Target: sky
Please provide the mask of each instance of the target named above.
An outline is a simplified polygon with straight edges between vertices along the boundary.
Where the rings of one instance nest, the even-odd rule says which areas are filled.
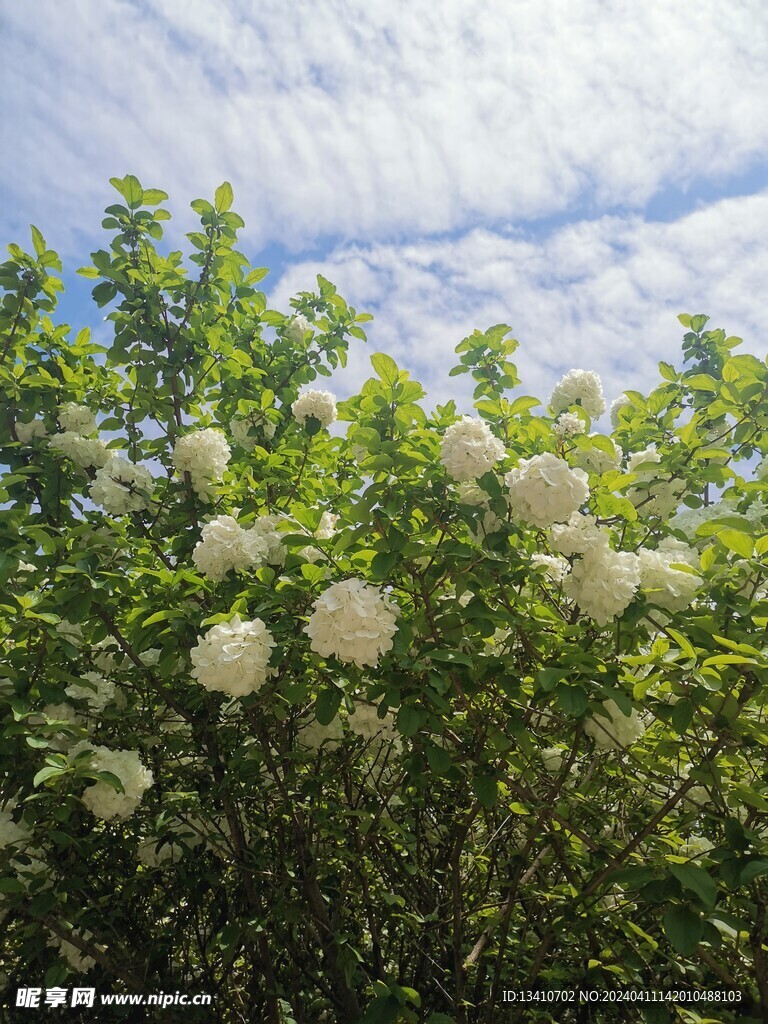
[[[517,340],[522,392],[546,398],[556,380],[573,366],[599,371],[609,400],[626,388],[652,388],[659,359],[680,362],[680,312],[709,314],[713,325],[744,338],[743,350],[766,356],[764,301],[768,267],[768,10],[763,0],[644,0],[322,0],[217,0],[36,0],[0,6],[0,237],[27,245],[33,222],[65,260],[63,317],[75,327],[100,325],[102,314],[89,300],[91,284],[74,274],[105,241],[101,210],[116,199],[107,179],[129,173],[170,194],[169,245],[178,247],[194,224],[189,202],[229,179],[245,226],[239,247],[255,264],[272,268],[264,284],[271,307],[285,310],[292,294],[314,288],[317,272],[331,279],[350,304],[374,314],[367,346],[355,345],[347,372],[332,383],[340,398],[350,395],[370,373],[369,354],[386,350],[426,386],[431,405],[453,397],[470,412],[467,377],[448,378],[455,345],[474,329],[508,322]]]

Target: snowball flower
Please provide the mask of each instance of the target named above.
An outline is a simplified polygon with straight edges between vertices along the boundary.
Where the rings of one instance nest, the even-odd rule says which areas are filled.
[[[580,609],[599,625],[604,626],[616,616],[621,615],[633,599],[640,583],[638,560],[634,553],[614,552],[607,544],[588,551],[575,562],[571,573],[564,581],[564,591],[567,597],[576,602]]]
[[[453,478],[462,482],[474,480],[491,470],[494,464],[505,456],[505,449],[503,443],[493,435],[485,421],[465,415],[462,419],[448,427],[442,440],[440,461]]]
[[[108,820],[114,817],[125,818],[133,814],[139,805],[146,790],[152,786],[154,781],[152,772],[143,765],[138,751],[121,749],[111,750],[102,746],[92,747],[91,765],[97,771],[109,772],[120,778],[125,792],[121,793],[106,783],[101,781],[87,788],[83,795],[83,802],[95,816]]]
[[[607,545],[609,536],[606,530],[596,524],[595,516],[574,512],[565,523],[553,525],[551,532],[552,546],[561,554],[567,557],[593,550]]]
[[[585,410],[590,417],[594,419],[602,415],[606,407],[602,386],[599,376],[595,372],[578,369],[573,369],[567,372],[555,386],[549,400],[549,405],[554,415],[561,413],[574,405],[578,405]]]
[[[12,845],[15,846],[26,846],[30,839],[30,835],[26,825],[22,822],[18,823],[14,822],[11,812],[11,808],[0,808],[0,850]]]
[[[335,396],[328,391],[308,390],[300,394],[291,406],[292,412],[298,423],[303,426],[308,417],[312,417],[319,421],[321,428],[326,428],[337,419],[337,412]]]
[[[83,682],[70,684],[65,691],[72,699],[81,699],[86,701],[90,710],[96,712],[103,710],[107,705],[115,700],[115,683],[95,672],[87,672],[83,674]]]
[[[311,649],[324,657],[334,656],[344,663],[354,662],[358,667],[376,666],[381,655],[387,653],[393,646],[393,637],[397,629],[396,620],[398,609],[379,589],[360,580],[353,578],[331,584],[313,604],[313,612],[304,630],[311,638]]]
[[[282,520],[280,516],[274,515],[260,515],[255,521],[249,532],[255,538],[255,542],[266,544],[266,561],[273,565],[280,565],[284,563],[287,551],[282,541],[280,532],[277,528]]]
[[[701,584],[698,576],[673,568],[674,564],[698,565],[698,556],[691,548],[679,542],[672,541],[656,550],[643,549],[638,552],[638,563],[640,575],[640,586],[653,604],[671,611],[681,611],[688,607]]]
[[[595,742],[598,747],[604,750],[622,749],[638,741],[644,734],[645,728],[636,710],[632,709],[630,715],[625,715],[616,702],[610,699],[600,705],[605,714],[597,714],[586,720],[584,727],[585,731]]]
[[[621,464],[621,452],[611,440],[597,433],[590,433],[589,439],[604,438],[611,450],[605,451],[595,443],[586,448],[577,448],[569,456],[572,463],[586,472],[600,475],[618,469]]]
[[[188,473],[194,490],[200,497],[207,497],[211,485],[221,480],[231,456],[231,450],[222,431],[212,428],[207,428],[189,432],[178,438],[174,446],[172,457],[173,464],[179,473]]]
[[[323,725],[314,718],[301,722],[297,738],[300,745],[314,751],[319,751],[322,747],[329,750],[338,747],[340,742],[343,738],[343,726],[340,718],[337,714],[328,725]]]
[[[585,429],[585,421],[576,413],[566,413],[560,414],[553,426],[553,432],[558,439],[562,441],[566,438],[578,435],[584,433]]]
[[[642,516],[652,515],[667,518],[676,510],[685,491],[685,482],[677,480],[659,479],[656,466],[661,460],[660,454],[653,444],[646,449],[629,455],[627,463],[627,472],[636,474],[639,480],[648,486],[628,488],[627,497],[638,509]]]
[[[285,329],[285,333],[288,338],[295,342],[302,341],[307,331],[314,329],[311,323],[304,314],[296,314],[289,320]]]
[[[105,443],[99,439],[86,437],[71,431],[66,431],[52,436],[50,446],[60,451],[76,465],[82,467],[103,467],[111,456]]]
[[[257,691],[266,681],[271,672],[268,662],[275,644],[273,637],[262,620],[257,618],[251,621],[242,621],[236,614],[231,620],[211,627],[204,636],[198,636],[198,645],[191,650],[192,676],[208,690],[227,693],[234,697],[241,697]]]
[[[531,564],[534,569],[543,569],[546,577],[556,583],[562,582],[569,570],[569,566],[566,560],[559,556],[553,556],[545,554],[535,553],[531,559]]]
[[[573,469],[563,460],[550,453],[520,460],[518,466],[505,475],[505,482],[509,490],[508,502],[514,513],[524,521],[540,527],[548,527],[567,520],[589,497],[588,476],[582,469]]]
[[[254,531],[243,529],[232,516],[224,515],[215,518],[203,526],[201,539],[196,545],[192,555],[193,561],[202,574],[214,581],[222,581],[230,571],[240,571],[260,566],[266,562],[270,549],[265,538]]]
[[[71,968],[77,973],[85,973],[95,966],[96,960],[82,951],[79,947],[55,934],[48,941],[48,946],[58,948],[60,954],[68,963]],[[87,931],[81,935],[77,933],[72,933],[87,942],[92,942],[94,936]]]
[[[236,443],[247,450],[254,448],[257,442],[257,437],[254,431],[260,431],[266,440],[272,440],[276,431],[276,425],[261,412],[254,412],[242,418],[236,417],[230,421],[230,431]]]
[[[58,413],[58,419],[63,431],[83,435],[89,435],[96,432],[97,426],[95,416],[88,407],[70,402],[61,406]]]
[[[379,718],[377,706],[360,702],[355,705],[355,709],[348,719],[348,723],[352,732],[368,741],[375,739],[392,742],[399,741],[399,736],[393,716],[388,712],[383,718]]]
[[[714,519],[725,516],[739,518],[739,513],[724,502],[718,502],[695,509],[685,507],[669,520],[668,525],[671,529],[684,533],[692,543],[705,544],[709,543],[709,538],[695,536],[698,527]]]
[[[322,513],[320,521],[314,533],[314,537],[318,539],[325,540],[331,539],[336,534],[336,526],[339,516],[330,512],[326,511]]]
[[[619,415],[622,409],[629,407],[632,404],[630,399],[626,395],[622,395],[612,401],[610,408],[610,417],[611,423],[614,429],[617,429],[619,425]]]
[[[17,421],[15,425],[16,436],[21,444],[30,445],[35,438],[41,438],[47,436],[48,432],[43,421],[39,419],[33,419],[29,421]]]
[[[95,479],[90,488],[90,496],[94,503],[99,505],[111,515],[118,515],[130,512],[139,511],[148,507],[149,499],[138,492],[152,490],[153,478],[146,468],[126,460],[118,456],[111,456],[105,464],[96,471]]]

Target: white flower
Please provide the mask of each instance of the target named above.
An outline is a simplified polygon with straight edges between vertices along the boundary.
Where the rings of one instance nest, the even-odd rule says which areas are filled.
[[[487,424],[481,419],[465,416],[462,419],[448,427],[442,440],[440,461],[454,479],[464,482],[476,479],[492,469],[493,465],[505,456],[505,449],[503,443],[493,435]]]
[[[651,445],[642,450],[628,455],[627,464],[627,471],[630,473],[636,473],[643,479],[653,479],[656,472],[652,466],[661,462],[661,455],[657,450],[655,445]]]
[[[358,701],[355,705],[353,713],[349,715],[348,722],[350,730],[367,741],[376,739],[382,742],[400,742],[394,718],[391,713],[387,713],[383,718],[379,718],[377,706]]]
[[[314,603],[313,612],[304,630],[311,638],[311,649],[324,657],[334,656],[344,663],[353,662],[359,667],[376,665],[381,655],[387,653],[393,646],[393,637],[397,629],[396,620],[398,609],[375,587],[355,578],[331,584]]]
[[[74,971],[78,973],[85,973],[95,966],[96,960],[82,951],[79,947],[57,935],[52,935],[47,944],[52,947],[58,948],[60,954]],[[93,940],[93,935],[87,931],[81,934],[73,932],[80,938],[89,943]]]
[[[571,573],[563,583],[564,591],[569,598],[576,602],[580,609],[599,625],[604,626],[616,616],[621,615],[633,599],[640,582],[637,556],[631,553],[614,551],[606,545],[591,549],[575,562]]]
[[[314,718],[299,723],[299,730],[297,737],[299,744],[314,751],[318,751],[322,748],[329,750],[338,747],[340,742],[343,738],[343,726],[340,718],[337,714],[328,725],[322,725]]]
[[[656,550],[641,549],[638,553],[641,588],[653,604],[671,611],[681,611],[688,607],[700,586],[701,582],[698,576],[673,568],[674,564],[688,564],[693,566],[698,564],[698,555],[689,547],[670,538]]]
[[[336,526],[339,516],[328,511],[322,513],[320,521],[314,533],[314,537],[318,539],[325,540],[331,539],[336,534]]]
[[[551,529],[552,546],[561,554],[568,557],[606,546],[609,539],[609,534],[604,528],[597,525],[595,517],[575,512],[569,518],[567,522],[554,525]]]
[[[94,503],[100,505],[111,515],[119,515],[129,512],[139,511],[148,507],[149,501],[140,491],[151,491],[153,487],[153,478],[145,467],[128,461],[118,456],[111,456],[105,464],[96,471],[95,479],[90,488],[90,496]]]
[[[82,677],[85,682],[70,684],[65,691],[71,698],[85,700],[90,710],[96,712],[103,710],[109,704],[115,700],[115,683],[94,672],[85,672]]]
[[[88,787],[83,794],[83,802],[95,816],[108,820],[114,817],[126,818],[135,812],[141,801],[146,790],[152,786],[154,781],[152,773],[141,761],[139,752],[135,750],[111,750],[102,746],[88,747],[93,750],[90,763],[96,771],[110,772],[120,779],[124,789],[124,794],[119,792],[107,783],[100,781]]]
[[[565,760],[565,751],[557,747],[544,748],[540,752],[540,756],[545,769],[549,773],[555,775],[561,771]]]
[[[768,453],[762,457],[755,469],[755,478],[758,480],[764,480],[768,479]],[[18,432],[18,424],[17,426],[17,434]]]
[[[677,855],[694,860],[706,855],[715,848],[713,843],[707,838],[695,835],[691,835],[682,846],[678,849]]]
[[[48,432],[43,421],[39,419],[33,419],[29,421],[17,421],[15,425],[16,436],[21,444],[28,445],[36,438],[42,438],[47,436]]]
[[[740,514],[724,502],[718,502],[695,509],[686,507],[681,510],[669,520],[668,525],[671,529],[684,533],[692,543],[705,544],[709,543],[709,538],[697,537],[696,532],[699,526],[719,517],[740,518]],[[745,525],[747,520],[745,516]]]
[[[610,439],[597,433],[590,433],[589,439],[603,438],[611,450],[606,451],[595,443],[586,448],[576,448],[569,456],[572,463],[587,472],[599,475],[618,469],[621,464],[621,451]]]
[[[56,626],[56,631],[67,641],[75,646],[79,646],[82,642],[83,638],[83,633],[82,628],[78,623],[73,623],[66,619],[61,619]]]
[[[241,697],[259,690],[272,672],[268,664],[275,642],[264,622],[258,618],[251,621],[242,621],[236,614],[231,621],[218,624],[210,628],[204,636],[198,636],[198,645],[191,650],[192,676],[207,689],[224,692],[236,697]]]
[[[280,565],[284,563],[287,551],[282,541],[280,532],[277,528],[282,520],[279,515],[260,515],[255,521],[249,532],[253,535],[257,542],[266,544],[266,561],[273,565]]]
[[[572,369],[566,373],[555,386],[549,400],[549,406],[555,416],[575,405],[581,406],[591,418],[595,419],[603,414],[606,407],[600,378],[595,372],[578,369]]]
[[[231,451],[223,431],[213,428],[206,428],[193,431],[178,438],[174,446],[172,457],[173,464],[180,474],[189,473],[193,489],[200,497],[207,497],[211,486],[221,480],[231,456]]]
[[[622,409],[626,408],[632,405],[631,401],[626,395],[622,395],[612,401],[610,408],[610,417],[611,423],[614,429],[617,429],[619,425],[619,415]]]
[[[645,734],[645,727],[634,707],[629,715],[625,715],[614,700],[609,699],[600,706],[606,715],[596,714],[586,720],[584,727],[586,734],[593,738],[597,746],[603,750],[622,749],[638,741]]]
[[[266,562],[269,554],[269,547],[265,538],[253,530],[242,529],[232,516],[224,515],[215,518],[203,526],[201,540],[197,543],[191,558],[202,574],[215,581],[222,581],[230,571],[241,571],[258,567]]]
[[[584,433],[585,429],[585,421],[576,413],[568,413],[566,412],[559,415],[556,421],[553,425],[553,432],[558,439],[561,440]]]
[[[560,522],[565,522],[589,497],[588,477],[583,470],[570,468],[566,462],[549,452],[520,461],[517,467],[505,475],[505,482],[510,491],[508,501],[515,514],[524,521],[540,527],[548,527]]]
[[[276,431],[276,425],[261,412],[256,411],[242,418],[236,417],[230,421],[230,430],[233,438],[239,445],[247,450],[254,448],[257,442],[259,430],[266,440],[272,440]]]
[[[635,505],[642,516],[655,516],[666,518],[676,510],[685,491],[685,483],[679,480],[659,479],[657,465],[661,460],[661,454],[652,445],[642,451],[630,454],[627,463],[628,472],[636,474],[639,481],[648,486],[634,486],[628,489],[627,498]]]
[[[537,553],[531,557],[531,563],[534,569],[543,569],[545,576],[555,583],[562,583],[569,570],[568,562],[563,557]]]
[[[328,391],[308,390],[301,394],[292,405],[292,413],[299,424],[303,426],[308,417],[312,417],[319,421],[321,427],[326,428],[337,419],[337,412],[335,396]]]
[[[474,481],[461,482],[458,486],[458,501],[463,504],[475,507],[488,507],[490,499],[488,494]]]
[[[61,406],[58,413],[58,419],[63,431],[83,435],[89,435],[95,433],[97,429],[97,423],[94,415],[88,407],[70,402]]]
[[[298,342],[303,340],[307,332],[313,329],[312,325],[304,314],[296,314],[289,320],[285,329],[285,335],[294,342]]]
[[[60,451],[76,465],[82,467],[103,467],[111,456],[105,443],[99,439],[85,437],[70,430],[65,432],[53,435],[50,440],[50,446]]]

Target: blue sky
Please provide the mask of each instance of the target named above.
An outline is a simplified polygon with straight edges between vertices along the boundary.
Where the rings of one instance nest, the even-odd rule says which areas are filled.
[[[658,359],[674,359],[680,337],[677,312],[707,312],[715,324],[745,338],[745,349],[765,355],[764,300],[768,264],[768,11],[762,1],[574,0],[326,0],[322,3],[230,0],[37,0],[0,10],[0,76],[5,106],[0,131],[0,225],[4,240],[27,243],[29,222],[35,223],[66,260],[65,319],[77,326],[101,322],[85,283],[72,273],[102,241],[101,210],[111,199],[108,177],[130,173],[170,194],[172,244],[192,225],[188,203],[228,178],[235,188],[235,207],[247,221],[240,248],[256,263],[272,267],[266,290],[277,309],[322,271],[357,308],[375,312],[369,346],[353,352],[348,373],[333,385],[344,396],[367,376],[369,352],[385,348],[426,384],[432,400],[467,399],[466,378],[447,378],[453,347],[470,330],[503,321],[514,327],[525,391],[545,398],[558,376],[573,366],[599,370],[609,399],[625,388],[651,387]]]

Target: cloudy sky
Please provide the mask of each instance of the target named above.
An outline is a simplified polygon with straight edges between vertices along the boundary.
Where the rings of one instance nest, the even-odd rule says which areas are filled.
[[[368,373],[368,353],[384,348],[425,383],[435,401],[453,395],[466,402],[465,378],[447,378],[454,345],[469,331],[505,321],[515,328],[525,392],[543,397],[570,366],[599,370],[610,399],[626,387],[651,387],[658,359],[675,360],[681,334],[677,312],[704,312],[758,354],[765,354],[764,312],[768,261],[768,8],[762,0],[474,0],[259,0],[34,0],[0,7],[0,224],[3,241],[27,242],[30,221],[40,227],[67,264],[66,319],[79,325],[101,320],[88,298],[90,285],[72,273],[102,243],[101,211],[114,197],[107,178],[134,172],[145,186],[169,191],[175,233],[191,228],[190,202],[228,178],[235,188],[235,209],[247,220],[241,247],[254,263],[272,267],[266,290],[277,309],[323,272],[352,304],[375,314],[368,349],[356,353],[337,391],[348,394]]]

